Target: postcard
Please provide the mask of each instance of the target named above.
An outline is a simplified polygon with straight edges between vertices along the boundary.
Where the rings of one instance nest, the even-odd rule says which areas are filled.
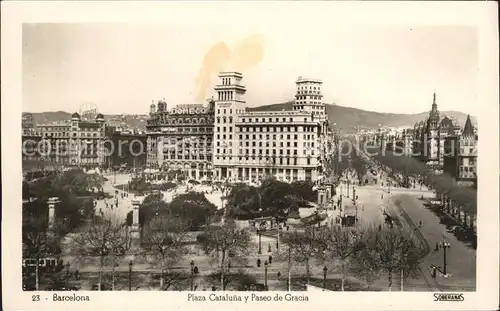
[[[497,4],[489,2],[207,2],[130,2],[2,2],[2,229],[3,293],[5,310],[251,310],[270,307],[282,310],[470,310],[498,308],[499,272],[498,33]]]

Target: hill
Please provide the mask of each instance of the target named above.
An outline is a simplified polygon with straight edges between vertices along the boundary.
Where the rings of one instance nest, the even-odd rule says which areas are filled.
[[[345,132],[351,132],[355,130],[355,127],[363,129],[376,129],[381,126],[394,127],[413,127],[415,123],[424,120],[428,117],[428,112],[424,112],[416,114],[404,114],[382,113],[354,108],[340,106],[333,104],[326,104],[326,110],[331,124],[336,124],[335,126]],[[290,110],[292,109],[292,102],[275,104],[249,108],[250,111],[255,111]],[[456,119],[459,125],[463,127],[467,118],[467,114],[456,111],[440,111],[441,116],[445,115]],[[472,117],[474,123],[474,118]]]
[[[428,117],[428,112],[424,112],[416,114],[404,114],[382,113],[354,108],[340,106],[333,104],[326,104],[326,108],[331,124],[335,124],[335,127],[340,129],[344,132],[353,132],[356,127],[362,129],[376,129],[381,126],[394,127],[413,127],[415,123],[424,120]],[[121,115],[104,115],[105,118],[111,125],[139,129],[144,129],[146,123],[147,115]],[[68,120],[71,118],[71,113],[60,111],[52,112],[31,113],[36,124],[46,124]],[[292,110],[292,102],[274,104],[248,108],[249,111],[253,111]],[[467,115],[461,112],[455,111],[440,111],[442,116],[446,115],[452,118],[455,118],[460,126],[464,126]],[[472,118],[474,125],[476,123],[474,118]]]

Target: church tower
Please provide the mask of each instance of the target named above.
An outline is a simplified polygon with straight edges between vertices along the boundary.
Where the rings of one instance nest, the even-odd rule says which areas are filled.
[[[214,129],[213,160],[216,179],[229,179],[234,178],[236,174],[233,171],[234,163],[236,160],[238,152],[238,147],[234,142],[236,138],[236,128],[235,123],[239,112],[244,110],[245,102],[246,87],[241,84],[243,76],[240,72],[221,72],[219,75],[219,82],[214,88],[217,94],[215,102],[215,124]]]

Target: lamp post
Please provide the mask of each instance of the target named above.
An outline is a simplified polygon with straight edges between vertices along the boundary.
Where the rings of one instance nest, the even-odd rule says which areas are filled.
[[[354,186],[353,187],[353,201],[355,205],[356,203],[356,190]]]
[[[447,248],[450,248],[450,243],[445,241],[442,241],[440,245],[440,246],[443,250],[443,274],[446,275],[447,275]]]
[[[265,282],[264,284],[267,291],[267,275],[268,267],[268,263],[266,260],[264,264],[265,272]]]
[[[276,246],[277,253],[279,256],[279,246],[280,236],[280,232],[282,228],[281,225],[278,225],[277,235],[277,239]]]
[[[259,243],[258,254],[262,254],[261,243],[261,230],[259,229],[257,229],[257,231],[259,239]]]
[[[68,262],[66,265],[66,289],[69,285],[69,275],[70,271],[69,273],[70,264]]]
[[[190,286],[192,292],[194,288],[194,262],[195,261],[191,260],[190,264],[191,270],[190,268],[191,274],[191,281]]]
[[[350,183],[350,179],[347,179],[347,196],[349,199],[349,193]]]
[[[326,266],[324,266],[323,271],[323,287],[325,291],[326,289],[326,280],[327,272],[328,270]]]
[[[133,290],[132,289],[131,277],[132,275],[132,266],[133,264],[131,259],[129,262],[129,281],[128,279],[129,283],[128,281],[129,285],[128,283],[129,287],[129,291]]]

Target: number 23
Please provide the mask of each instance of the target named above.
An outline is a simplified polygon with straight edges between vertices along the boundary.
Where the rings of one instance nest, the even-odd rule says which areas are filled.
[[[32,295],[32,300],[33,302],[40,301],[40,296],[38,295]]]

